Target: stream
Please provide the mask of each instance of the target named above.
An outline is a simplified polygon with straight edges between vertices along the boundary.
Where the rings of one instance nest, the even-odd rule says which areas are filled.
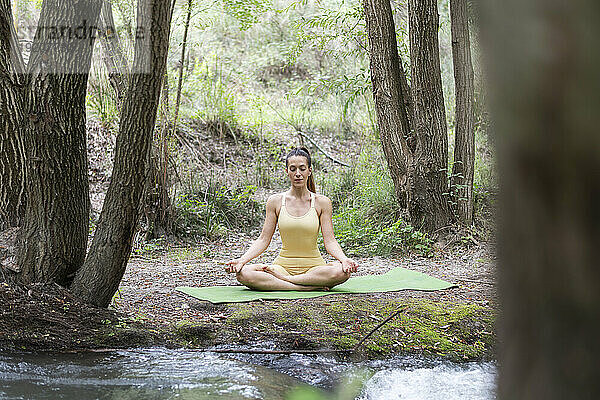
[[[395,357],[390,359],[360,362],[341,361],[331,356],[309,355],[237,355],[158,348],[104,353],[55,354],[49,353],[1,353],[0,358],[0,399],[219,399],[286,399],[292,388],[309,387],[323,389],[324,399],[334,398],[348,386],[347,381],[362,382],[357,388],[358,396],[344,397],[362,400],[427,399],[462,399],[484,400],[495,399],[496,365],[488,362],[461,363],[412,357]]]

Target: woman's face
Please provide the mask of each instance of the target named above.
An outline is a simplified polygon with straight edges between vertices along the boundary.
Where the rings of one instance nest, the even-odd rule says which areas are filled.
[[[306,157],[302,156],[293,156],[288,159],[287,163],[287,167],[286,171],[291,182],[292,186],[301,188],[307,186],[307,182],[308,178],[312,172],[312,169],[308,166],[308,162]]]

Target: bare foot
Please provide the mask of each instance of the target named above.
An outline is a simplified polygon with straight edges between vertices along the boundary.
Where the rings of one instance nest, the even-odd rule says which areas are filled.
[[[296,283],[291,280],[291,275],[288,275],[283,273],[276,268],[273,268],[273,267],[269,265],[265,265],[264,267],[263,265],[263,271],[268,273],[281,280],[283,280],[287,282],[294,283]]]
[[[262,271],[267,273],[273,276],[278,279],[291,283],[302,288],[296,290],[311,291],[328,291],[332,288],[326,286],[322,286],[314,285],[316,286],[301,284],[297,283],[293,278],[293,275],[288,274],[283,272],[278,268],[273,268],[275,267],[268,265],[262,266]]]

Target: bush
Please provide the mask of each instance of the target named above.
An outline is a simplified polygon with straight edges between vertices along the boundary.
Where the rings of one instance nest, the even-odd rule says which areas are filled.
[[[211,239],[215,239],[226,235],[229,229],[235,228],[248,230],[260,224],[262,206],[252,198],[257,186],[248,185],[243,187],[228,188],[211,181],[204,189],[181,194],[178,198],[175,207],[177,214],[175,226],[178,234],[183,235],[200,235]]]
[[[88,112],[98,121],[103,128],[114,132],[117,128],[119,116],[119,108],[116,94],[109,81],[106,69],[101,66],[94,66],[92,72],[94,78],[89,80],[89,89],[86,94],[86,104]]]
[[[229,78],[223,74],[221,59],[215,56],[214,59],[214,65],[210,66],[208,62],[203,62],[197,61],[193,66],[186,89],[186,95],[195,100],[192,108],[193,118],[203,121],[211,126],[217,126],[216,130],[222,132],[229,131],[235,137],[234,132],[238,126],[235,95],[229,87]]]
[[[400,218],[390,225],[381,224],[363,216],[364,211],[356,208],[346,208],[339,212],[333,217],[334,233],[339,243],[348,255],[374,255],[387,256],[391,254],[404,253],[414,251],[422,255],[431,255],[431,240],[424,234],[416,230]]]
[[[335,237],[348,255],[378,255],[385,256],[395,253],[417,252],[422,255],[429,255],[431,251],[431,240],[425,234],[418,231],[402,219],[400,209],[395,197],[394,187],[381,151],[374,147],[363,150],[356,166],[341,174],[323,181],[324,190],[334,205],[333,225]]]

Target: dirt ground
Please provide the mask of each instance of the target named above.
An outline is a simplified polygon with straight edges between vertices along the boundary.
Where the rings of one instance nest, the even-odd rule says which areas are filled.
[[[225,272],[223,263],[227,260],[240,256],[249,245],[252,238],[240,235],[220,242],[200,242],[192,246],[172,244],[163,249],[155,251],[149,250],[131,258],[117,294],[112,305],[117,311],[134,314],[160,324],[176,323],[181,321],[200,322],[213,322],[227,315],[222,312],[212,313],[207,311],[206,303],[174,290],[179,286],[238,285],[234,275]],[[432,292],[424,292],[411,290],[368,295],[384,298],[413,299],[426,299],[438,302],[469,303],[495,308],[496,304],[495,265],[495,255],[491,245],[481,245],[455,249],[451,252],[438,250],[433,258],[411,256],[399,258],[365,257],[355,258],[361,267],[355,275],[382,274],[398,266],[425,273],[458,285],[458,288]],[[280,247],[280,242],[276,236],[263,255],[252,262],[268,263],[276,257]]]
[[[0,347],[5,349],[70,351],[80,349],[119,348],[157,346],[184,346],[206,348],[223,347],[232,348],[265,347],[284,349],[351,348],[393,309],[412,308],[401,320],[380,329],[373,337],[368,356],[399,351],[424,352],[461,359],[493,358],[495,345],[494,321],[497,308],[495,277],[495,257],[492,244],[463,243],[450,249],[438,248],[432,257],[409,256],[396,258],[372,257],[356,258],[360,266],[356,275],[381,274],[397,266],[419,271],[455,284],[456,288],[431,292],[409,290],[374,294],[336,295],[304,300],[284,300],[216,305],[190,297],[175,290],[179,286],[236,285],[235,277],[224,271],[224,261],[241,255],[253,239],[248,235],[239,234],[217,242],[201,241],[192,243],[174,242],[151,242],[138,249],[131,258],[119,289],[109,309],[94,308],[81,303],[65,289],[55,285],[11,285],[0,282],[0,298],[3,304],[0,314]],[[281,245],[277,234],[270,246],[256,262],[267,263],[274,259]],[[2,245],[5,265],[10,244],[5,239]]]
[[[455,359],[495,358],[495,318],[497,311],[495,272],[496,259],[492,245],[468,243],[453,247],[452,251],[437,249],[433,257],[410,256],[402,257],[366,257],[356,258],[360,265],[357,275],[382,274],[398,266],[421,272],[457,284],[456,288],[431,292],[408,290],[384,293],[327,296],[313,299],[264,301],[251,303],[213,304],[193,298],[175,290],[179,286],[237,285],[235,277],[225,272],[223,262],[242,254],[252,239],[245,234],[217,242],[200,242],[192,244],[162,244],[158,249],[150,247],[132,257],[112,306],[115,310],[137,318],[159,329],[169,327],[186,339],[186,344],[193,347],[264,348],[279,349],[351,348],[370,330],[393,310],[417,304],[402,320],[380,329],[373,337],[373,343],[367,347],[369,358],[402,350],[445,356]],[[274,259],[281,245],[276,236],[268,249],[256,262],[267,263]],[[439,342],[448,341],[446,349],[439,349]],[[433,309],[449,310],[446,317]],[[443,331],[450,326],[452,331]]]

